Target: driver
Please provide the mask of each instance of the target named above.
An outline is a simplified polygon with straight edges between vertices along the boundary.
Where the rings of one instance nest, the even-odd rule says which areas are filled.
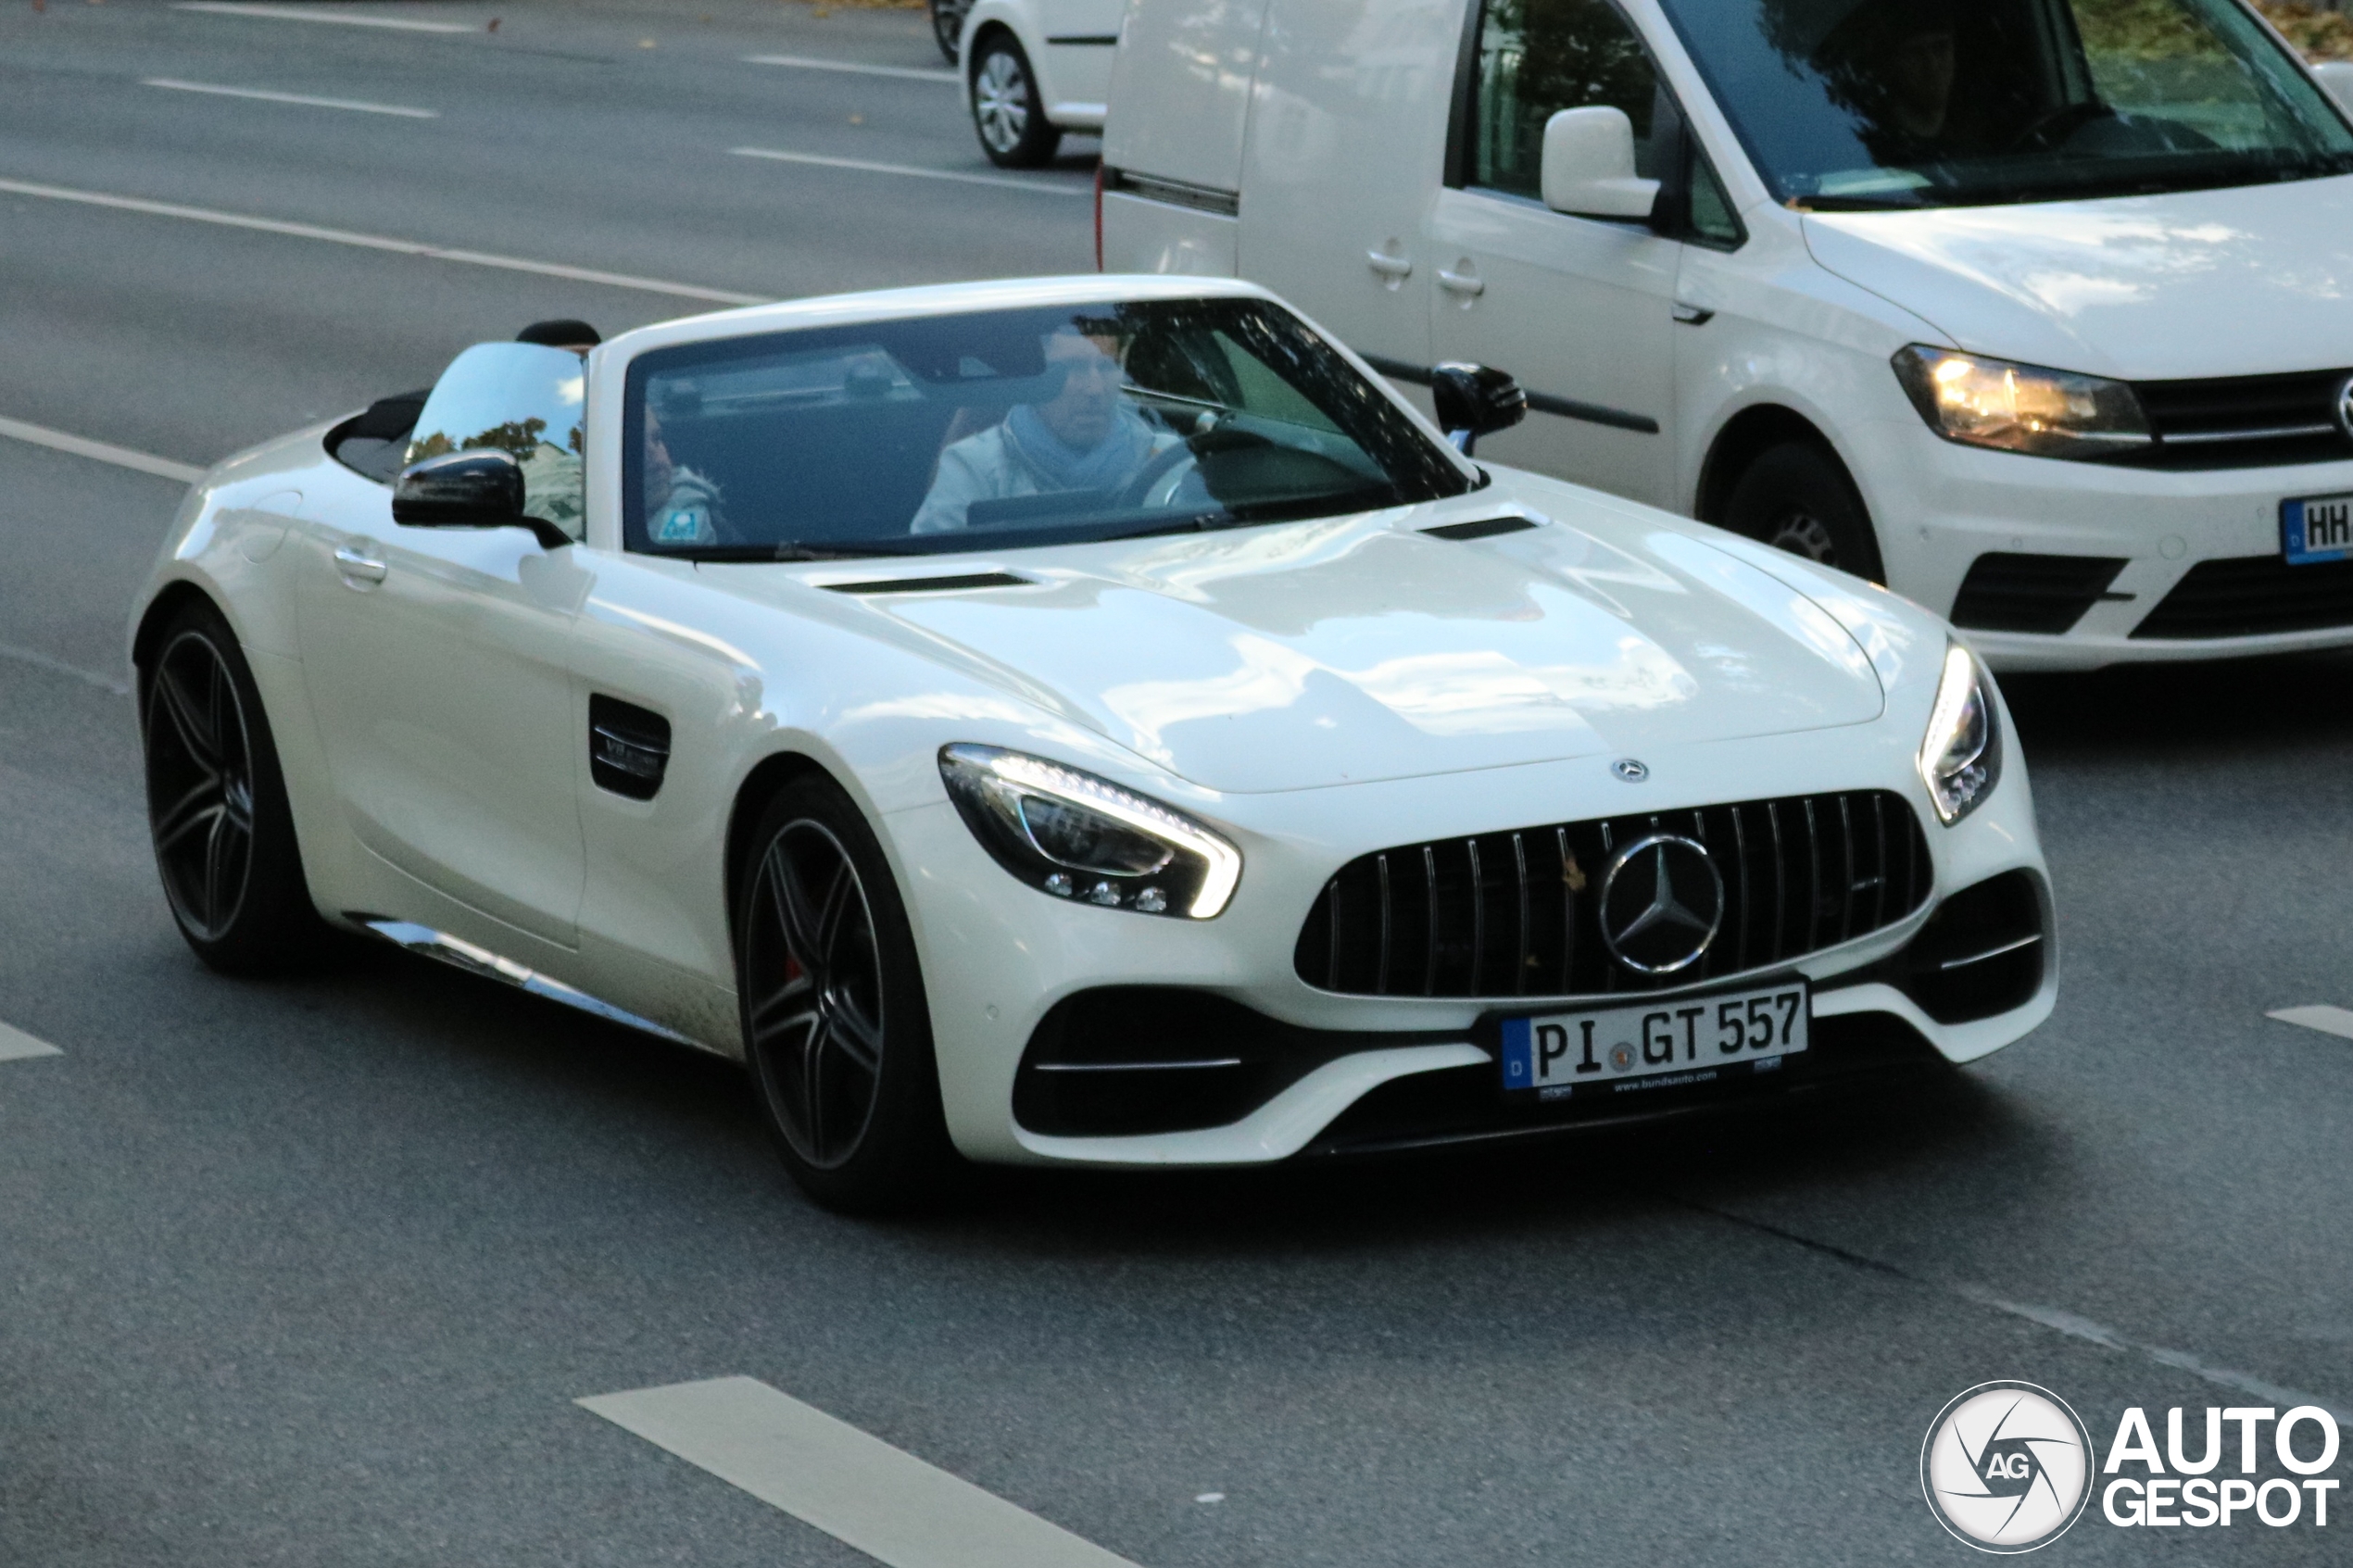
[[[1081,322],[1047,337],[1043,346],[1047,371],[1060,377],[1058,390],[1045,401],[1016,406],[1000,424],[945,447],[934,483],[909,528],[917,534],[963,530],[972,502],[1072,491],[1116,491],[1135,478],[1154,457],[1179,445],[1180,436],[1150,424],[1121,395],[1125,383],[1121,338],[1109,323]]]
[[[722,496],[717,486],[690,469],[676,466],[665,443],[661,419],[649,402],[644,411],[643,472],[646,527],[650,541],[659,545],[689,546],[717,544],[720,539],[716,520]]]
[[[1874,0],[1862,6],[1831,33],[1818,52],[1818,62],[1836,95],[1863,119],[1862,139],[1883,163],[1902,164],[1945,154],[1957,73],[1957,23],[1949,0]]]

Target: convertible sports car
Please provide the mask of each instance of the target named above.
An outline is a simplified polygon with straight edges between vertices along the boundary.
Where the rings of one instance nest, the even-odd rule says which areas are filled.
[[[674,321],[579,351],[521,342],[469,348],[431,390],[233,457],[192,491],[132,624],[156,850],[172,914],[205,961],[245,973],[296,961],[332,926],[365,932],[747,1062],[787,1168],[820,1200],[855,1210],[919,1198],[964,1159],[1100,1165],[1233,1164],[1524,1135],[1765,1097],[1906,1062],[1967,1061],[2020,1037],[2055,1001],[2051,900],[2025,774],[1994,681],[1934,616],[1872,586],[1690,521],[1473,460],[1473,442],[1525,407],[1506,376],[1442,367],[1440,433],[1359,360],[1259,289],[1203,280],[1081,277],[820,298]]]

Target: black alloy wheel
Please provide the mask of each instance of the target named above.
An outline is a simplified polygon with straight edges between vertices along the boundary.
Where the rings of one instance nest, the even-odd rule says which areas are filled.
[[[951,65],[959,60],[963,27],[973,0],[930,0],[929,8],[935,39],[944,56]]]
[[[738,983],[748,1062],[780,1156],[794,1178],[822,1204],[852,1212],[887,1211],[919,1199],[950,1158],[940,1110],[928,1019],[912,935],[879,847],[849,797],[822,775],[809,774],[789,784],[764,814],[738,878]]]
[[[1885,571],[1870,518],[1847,472],[1834,456],[1812,443],[1790,442],[1769,448],[1752,461],[1734,485],[1725,507],[1722,526],[1773,546],[1877,583],[1884,583]]]
[[[1062,141],[1062,132],[1047,120],[1033,69],[1019,41],[1008,31],[993,28],[977,44],[976,57],[969,66],[975,127],[985,154],[1000,167],[1025,169],[1042,167],[1051,160]]]
[[[322,927],[309,900],[278,760],[259,696],[232,632],[210,605],[191,605],[167,627],[143,673],[142,712],[151,834],[167,900],[182,935],[203,961],[228,973],[255,973],[284,969],[310,956]]]

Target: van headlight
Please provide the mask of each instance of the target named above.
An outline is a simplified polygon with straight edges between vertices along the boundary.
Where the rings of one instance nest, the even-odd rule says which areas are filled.
[[[1931,719],[1917,761],[1941,822],[1949,826],[1969,813],[1990,795],[1999,780],[2001,765],[2000,734],[1989,679],[1969,650],[1955,643],[1949,645]]]
[[[1952,351],[1911,345],[1894,356],[1894,371],[1925,420],[1939,435],[1955,442],[2037,456],[2079,459],[2112,458],[2151,445],[2154,437],[2133,388],[2120,382],[2011,363]]]
[[[1187,815],[1093,775],[1032,756],[980,745],[956,744],[943,746],[938,762],[951,800],[975,836],[1011,874],[1049,895],[1113,909],[1200,920],[1214,919],[1226,908],[1241,874],[1241,854],[1227,839]]]

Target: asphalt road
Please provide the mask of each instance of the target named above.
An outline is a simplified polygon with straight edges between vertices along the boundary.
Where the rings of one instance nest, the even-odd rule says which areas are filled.
[[[1499,1156],[1169,1181],[1063,1175],[988,1180],[931,1220],[861,1224],[812,1210],[781,1176],[734,1070],[391,952],[356,951],[315,979],[258,985],[213,977],[177,941],[149,861],[120,641],[131,596],[182,492],[170,481],[0,436],[0,1019],[64,1054],[0,1062],[0,1562],[31,1564],[854,1564],[867,1558],[575,1406],[576,1398],[734,1374],[757,1377],[1147,1567],[1560,1563],[1873,1564],[1967,1559],[1919,1497],[1920,1437],[1947,1399],[1988,1378],[2030,1379],[2067,1397],[2103,1449],[2125,1409],[2270,1405],[2304,1395],[2353,1414],[2353,1043],[2263,1017],[2293,1004],[2350,1005],[2353,659],[2331,658],[2009,683],[2058,886],[2067,978],[2053,1022],[1969,1073],[1879,1098]],[[110,0],[0,10],[0,179],[761,295],[1088,267],[1087,151],[1017,186],[733,156],[738,146],[988,178],[946,83],[742,63],[755,52],[936,69],[917,16],[738,0],[337,6],[335,13],[466,23],[463,33],[291,22]],[[134,210],[0,191],[0,416],[191,464],[434,376],[455,350],[542,315],[581,314],[611,331],[698,307],[686,298]],[[2336,1562],[2339,1526],[2120,1531],[2093,1511],[2054,1562]],[[396,116],[142,85],[153,78],[433,112]]]

